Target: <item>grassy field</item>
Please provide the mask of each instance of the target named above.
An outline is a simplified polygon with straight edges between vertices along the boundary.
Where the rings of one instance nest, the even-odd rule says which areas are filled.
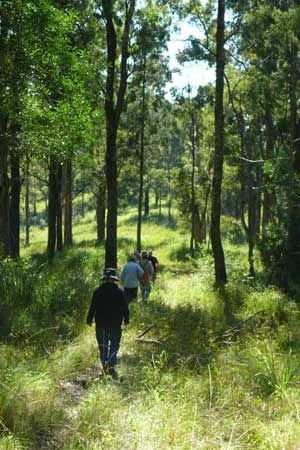
[[[98,382],[99,365],[94,331],[84,325],[85,316],[93,289],[97,284],[103,268],[104,248],[95,246],[95,216],[89,212],[74,228],[75,247],[56,257],[53,266],[49,267],[43,254],[46,243],[46,229],[33,228],[31,236],[32,244],[22,252],[26,262],[18,267],[9,262],[2,269],[4,311],[10,322],[10,331],[0,346],[0,449],[127,450],[252,449],[296,450],[300,448],[299,395],[300,374],[299,355],[300,349],[299,310],[297,302],[285,296],[274,287],[265,288],[263,282],[265,276],[257,260],[258,282],[248,277],[246,244],[241,243],[229,219],[223,221],[226,232],[225,249],[229,282],[223,291],[214,290],[213,263],[207,243],[194,261],[189,256],[187,234],[154,214],[143,224],[143,244],[145,249],[151,248],[161,263],[161,270],[147,306],[138,302],[131,306],[131,324],[123,333],[119,364],[120,381]],[[128,209],[119,218],[119,268],[125,262],[128,254],[135,246],[136,232],[134,211]],[[159,342],[140,342],[135,339],[150,324],[156,325],[146,337]],[[22,306],[12,310],[18,298],[23,298]]]

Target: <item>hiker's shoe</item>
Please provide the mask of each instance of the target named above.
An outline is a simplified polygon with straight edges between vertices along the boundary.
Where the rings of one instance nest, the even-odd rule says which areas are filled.
[[[118,379],[119,377],[119,376],[115,368],[114,367],[110,367],[108,370],[108,374],[114,379]]]

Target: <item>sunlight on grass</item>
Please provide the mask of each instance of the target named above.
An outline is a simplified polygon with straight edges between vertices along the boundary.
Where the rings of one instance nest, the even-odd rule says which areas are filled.
[[[47,237],[47,228],[31,227],[31,245],[21,251],[28,259],[23,288],[30,288],[30,274],[37,279],[34,295],[35,303],[25,308],[15,322],[24,325],[23,335],[14,327],[10,339],[18,339],[18,346],[0,345],[0,407],[1,449],[40,449],[43,437],[47,438],[53,447],[68,450],[153,450],[228,449],[295,450],[299,444],[300,373],[299,366],[300,339],[298,306],[275,288],[266,289],[260,281],[255,282],[249,275],[247,247],[238,222],[233,219],[223,219],[224,247],[230,280],[226,287],[218,292],[214,286],[214,268],[212,256],[207,243],[196,252],[197,258],[191,259],[188,234],[167,221],[165,208],[161,217],[156,209],[142,224],[142,248],[151,249],[160,261],[160,270],[147,306],[139,301],[131,304],[131,324],[124,330],[119,357],[119,370],[121,381],[106,380],[99,382],[100,367],[94,327],[90,329],[84,322],[91,295],[102,274],[104,258],[104,245],[96,246],[96,225],[94,212],[87,212],[74,223],[74,247],[56,255],[52,266],[48,266],[44,254]],[[119,215],[118,270],[127,260],[128,255],[136,246],[136,208],[128,208]],[[151,325],[155,325],[142,341],[136,341],[137,336]],[[261,264],[257,257],[255,263],[260,276]],[[226,308],[230,308],[232,317],[229,322]],[[31,268],[29,255],[36,265]],[[81,377],[86,383],[80,386]]]

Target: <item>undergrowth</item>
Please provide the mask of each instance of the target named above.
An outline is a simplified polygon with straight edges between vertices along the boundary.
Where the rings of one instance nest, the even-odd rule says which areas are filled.
[[[85,329],[85,317],[93,289],[98,283],[103,269],[104,247],[95,247],[93,221],[90,213],[75,228],[75,247],[58,255],[50,266],[40,253],[31,255],[26,248],[26,257],[17,262],[5,261],[0,268],[2,283],[1,288],[0,403],[0,449],[128,450],[187,449],[280,449],[295,450],[300,440],[299,413],[300,353],[299,305],[273,287],[265,288],[263,274],[258,272],[258,281],[248,277],[247,252],[240,236],[234,237],[227,222],[225,250],[230,282],[222,291],[214,288],[212,257],[207,243],[198,253],[196,259],[190,259],[187,235],[176,230],[175,221],[170,225],[149,218],[143,227],[145,249],[151,248],[160,260],[161,268],[158,279],[151,293],[151,302],[147,305],[137,302],[131,305],[131,324],[123,333],[119,362],[120,381],[105,380],[101,383],[97,377],[99,366],[94,330]],[[131,221],[131,211],[120,218],[119,268],[135,246],[135,228]],[[35,253],[41,245],[42,235],[39,229],[32,249]],[[151,330],[141,342],[135,338],[151,325]],[[80,377],[84,378],[84,388],[80,383]],[[261,271],[259,260],[255,266]]]

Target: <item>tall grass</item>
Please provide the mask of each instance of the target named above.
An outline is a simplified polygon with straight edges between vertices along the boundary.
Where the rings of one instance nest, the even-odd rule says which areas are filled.
[[[194,260],[190,258],[187,234],[167,223],[162,224],[156,217],[143,223],[143,248],[153,250],[162,265],[148,305],[138,302],[131,304],[131,323],[123,334],[119,363],[120,381],[98,379],[99,362],[94,330],[84,328],[84,320],[92,292],[103,270],[104,247],[95,247],[95,221],[90,212],[75,227],[75,247],[57,256],[50,267],[39,255],[33,256],[21,263],[7,261],[1,269],[5,275],[3,308],[16,307],[5,333],[11,338],[0,346],[0,449],[35,449],[93,450],[220,449],[278,449],[295,450],[300,443],[299,410],[299,366],[300,338],[298,305],[274,288],[264,288],[261,275],[258,283],[248,276],[247,252],[237,222],[234,234],[228,219],[224,226],[227,239],[224,246],[231,280],[222,292],[214,289],[212,256],[205,245]],[[119,218],[119,268],[125,262],[128,254],[135,247],[136,231],[132,218],[135,212],[129,209]],[[38,230],[32,250],[41,250],[42,230]],[[136,340],[137,336],[151,324],[155,325],[142,342]],[[22,292],[24,302],[19,309],[17,299]],[[229,304],[231,311],[230,321],[226,309]],[[82,388],[80,381],[81,376],[86,382]]]

